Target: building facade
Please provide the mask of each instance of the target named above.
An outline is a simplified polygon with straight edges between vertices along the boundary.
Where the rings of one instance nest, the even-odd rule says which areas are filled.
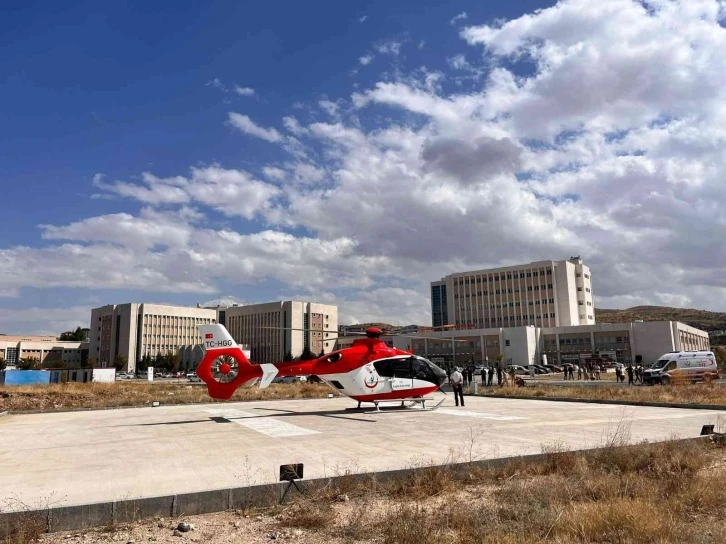
[[[541,261],[507,267],[456,273],[431,283],[432,326],[437,327],[450,327],[456,329],[502,328],[527,326],[544,327],[587,325],[595,324],[591,272],[578,256],[564,261]]]
[[[217,310],[211,309],[143,303],[126,303],[128,304],[109,305],[93,309],[91,313],[89,357],[97,359],[99,366],[114,366],[117,356],[123,356],[127,362],[123,370],[134,372],[139,361],[146,356],[154,357],[160,354],[176,353],[183,354],[182,348],[199,345],[202,341],[197,325],[215,323],[217,318]],[[185,367],[185,361],[180,360],[181,366]]]
[[[238,344],[245,344],[249,346],[251,360],[256,363],[271,363],[283,360],[286,354],[294,358],[300,356],[307,347],[315,355],[329,352],[333,350],[338,329],[338,311],[337,306],[298,301],[280,301],[269,303],[231,306],[224,309],[217,309],[218,313],[224,311],[224,319],[227,329]]]
[[[418,335],[427,337],[410,339],[411,351],[446,367],[468,364],[494,364],[501,353],[503,365],[513,364],[524,365],[542,363],[546,357],[547,362],[555,364],[569,362],[577,364],[593,358],[602,358],[626,364],[652,364],[664,353],[676,351],[710,350],[708,333],[679,322],[661,321],[537,328],[532,326],[425,332],[419,331]]]
[[[51,336],[12,336],[2,335],[0,339],[0,358],[4,359],[9,368],[13,368],[19,360],[26,358],[35,359],[43,366],[54,365],[61,367],[82,366],[88,359],[88,342],[61,341]]]

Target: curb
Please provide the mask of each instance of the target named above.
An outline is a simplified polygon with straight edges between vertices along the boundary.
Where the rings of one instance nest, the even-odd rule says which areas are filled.
[[[156,517],[172,518],[256,507],[267,507],[278,504],[287,482],[275,483],[143,498],[54,507],[5,513],[0,513],[0,535],[7,531],[14,521],[25,522],[29,520],[42,523],[47,533],[74,531],[132,523]],[[575,453],[587,454],[608,449],[604,447],[590,449],[570,450],[559,453],[543,453],[458,463],[425,466],[387,471],[344,475],[299,481],[306,486],[325,488],[338,482],[345,486],[367,484],[373,486],[433,470],[451,470],[457,472],[467,471],[476,468],[484,469],[505,466],[511,463],[536,462],[557,456]],[[710,436],[676,440],[672,442],[694,442],[711,440]],[[637,447],[639,443],[621,447]]]
[[[539,397],[531,396],[492,394],[482,395],[477,393],[476,397],[507,399],[546,401],[597,404],[619,405],[634,406],[687,409],[710,410],[715,410],[726,411],[726,405],[691,404],[687,403],[666,403],[642,401],[594,399],[563,397],[549,397],[543,396]]]
[[[8,411],[2,411],[4,412],[0,412],[0,418],[4,416],[10,415]]]

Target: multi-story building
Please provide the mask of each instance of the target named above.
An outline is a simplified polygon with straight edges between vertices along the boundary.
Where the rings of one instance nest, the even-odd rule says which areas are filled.
[[[88,344],[83,342],[61,341],[52,336],[18,336],[0,335],[0,358],[4,359],[8,366],[14,367],[19,360],[24,358],[35,359],[42,365],[48,362],[55,362],[59,365],[68,366],[85,364],[88,353]]]
[[[662,321],[551,327],[512,327],[426,332],[419,331],[416,338],[410,339],[411,350],[449,368],[454,365],[493,363],[501,353],[503,366],[510,364],[527,365],[542,362],[546,358],[549,363],[579,362],[595,358],[603,358],[622,363],[649,364],[654,362],[664,353],[676,351],[710,350],[708,333],[679,322]]]
[[[270,303],[243,305],[234,305],[224,309],[218,308],[220,322],[224,311],[225,326],[238,344],[245,344],[249,346],[252,361],[256,363],[270,363],[283,360],[286,356],[299,357],[307,347],[313,354],[328,353],[333,349],[335,341],[330,339],[337,337],[338,325],[338,311],[337,306],[297,301],[279,301]]]
[[[591,275],[589,269],[578,256],[568,260],[558,261],[542,261],[506,267],[455,273],[431,283],[432,325],[436,327],[448,327],[459,329],[469,329],[532,326],[543,327],[590,325],[595,324]]]
[[[217,310],[210,309],[143,303],[126,303],[128,304],[109,305],[93,309],[91,313],[89,356],[97,360],[100,366],[114,365],[117,357],[121,354],[127,361],[125,370],[135,371],[137,362],[146,356],[154,357],[159,354],[178,353],[183,354],[190,351],[181,349],[200,344],[202,340],[197,326],[216,322]],[[182,367],[188,366],[190,362],[181,360]]]

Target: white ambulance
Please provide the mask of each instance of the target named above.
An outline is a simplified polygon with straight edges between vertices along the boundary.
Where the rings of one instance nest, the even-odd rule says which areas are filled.
[[[701,381],[708,382],[719,378],[717,363],[713,352],[709,351],[669,352],[663,355],[648,369],[644,371],[643,382],[647,384],[654,384],[659,383],[664,385],[675,382],[691,382]]]

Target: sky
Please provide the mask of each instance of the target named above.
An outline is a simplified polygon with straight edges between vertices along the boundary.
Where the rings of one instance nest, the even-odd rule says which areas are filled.
[[[110,303],[159,302],[188,305],[222,299],[248,303],[293,298],[338,304],[342,323],[378,321],[400,324],[430,322],[429,283],[453,272],[580,255],[591,268],[596,307],[621,308],[650,304],[722,310],[726,309],[726,3],[722,0],[497,1],[245,2],[77,2],[69,8],[58,2],[8,1],[0,19],[0,177],[3,199],[0,245],[0,333],[56,333],[89,323],[90,308]]]

